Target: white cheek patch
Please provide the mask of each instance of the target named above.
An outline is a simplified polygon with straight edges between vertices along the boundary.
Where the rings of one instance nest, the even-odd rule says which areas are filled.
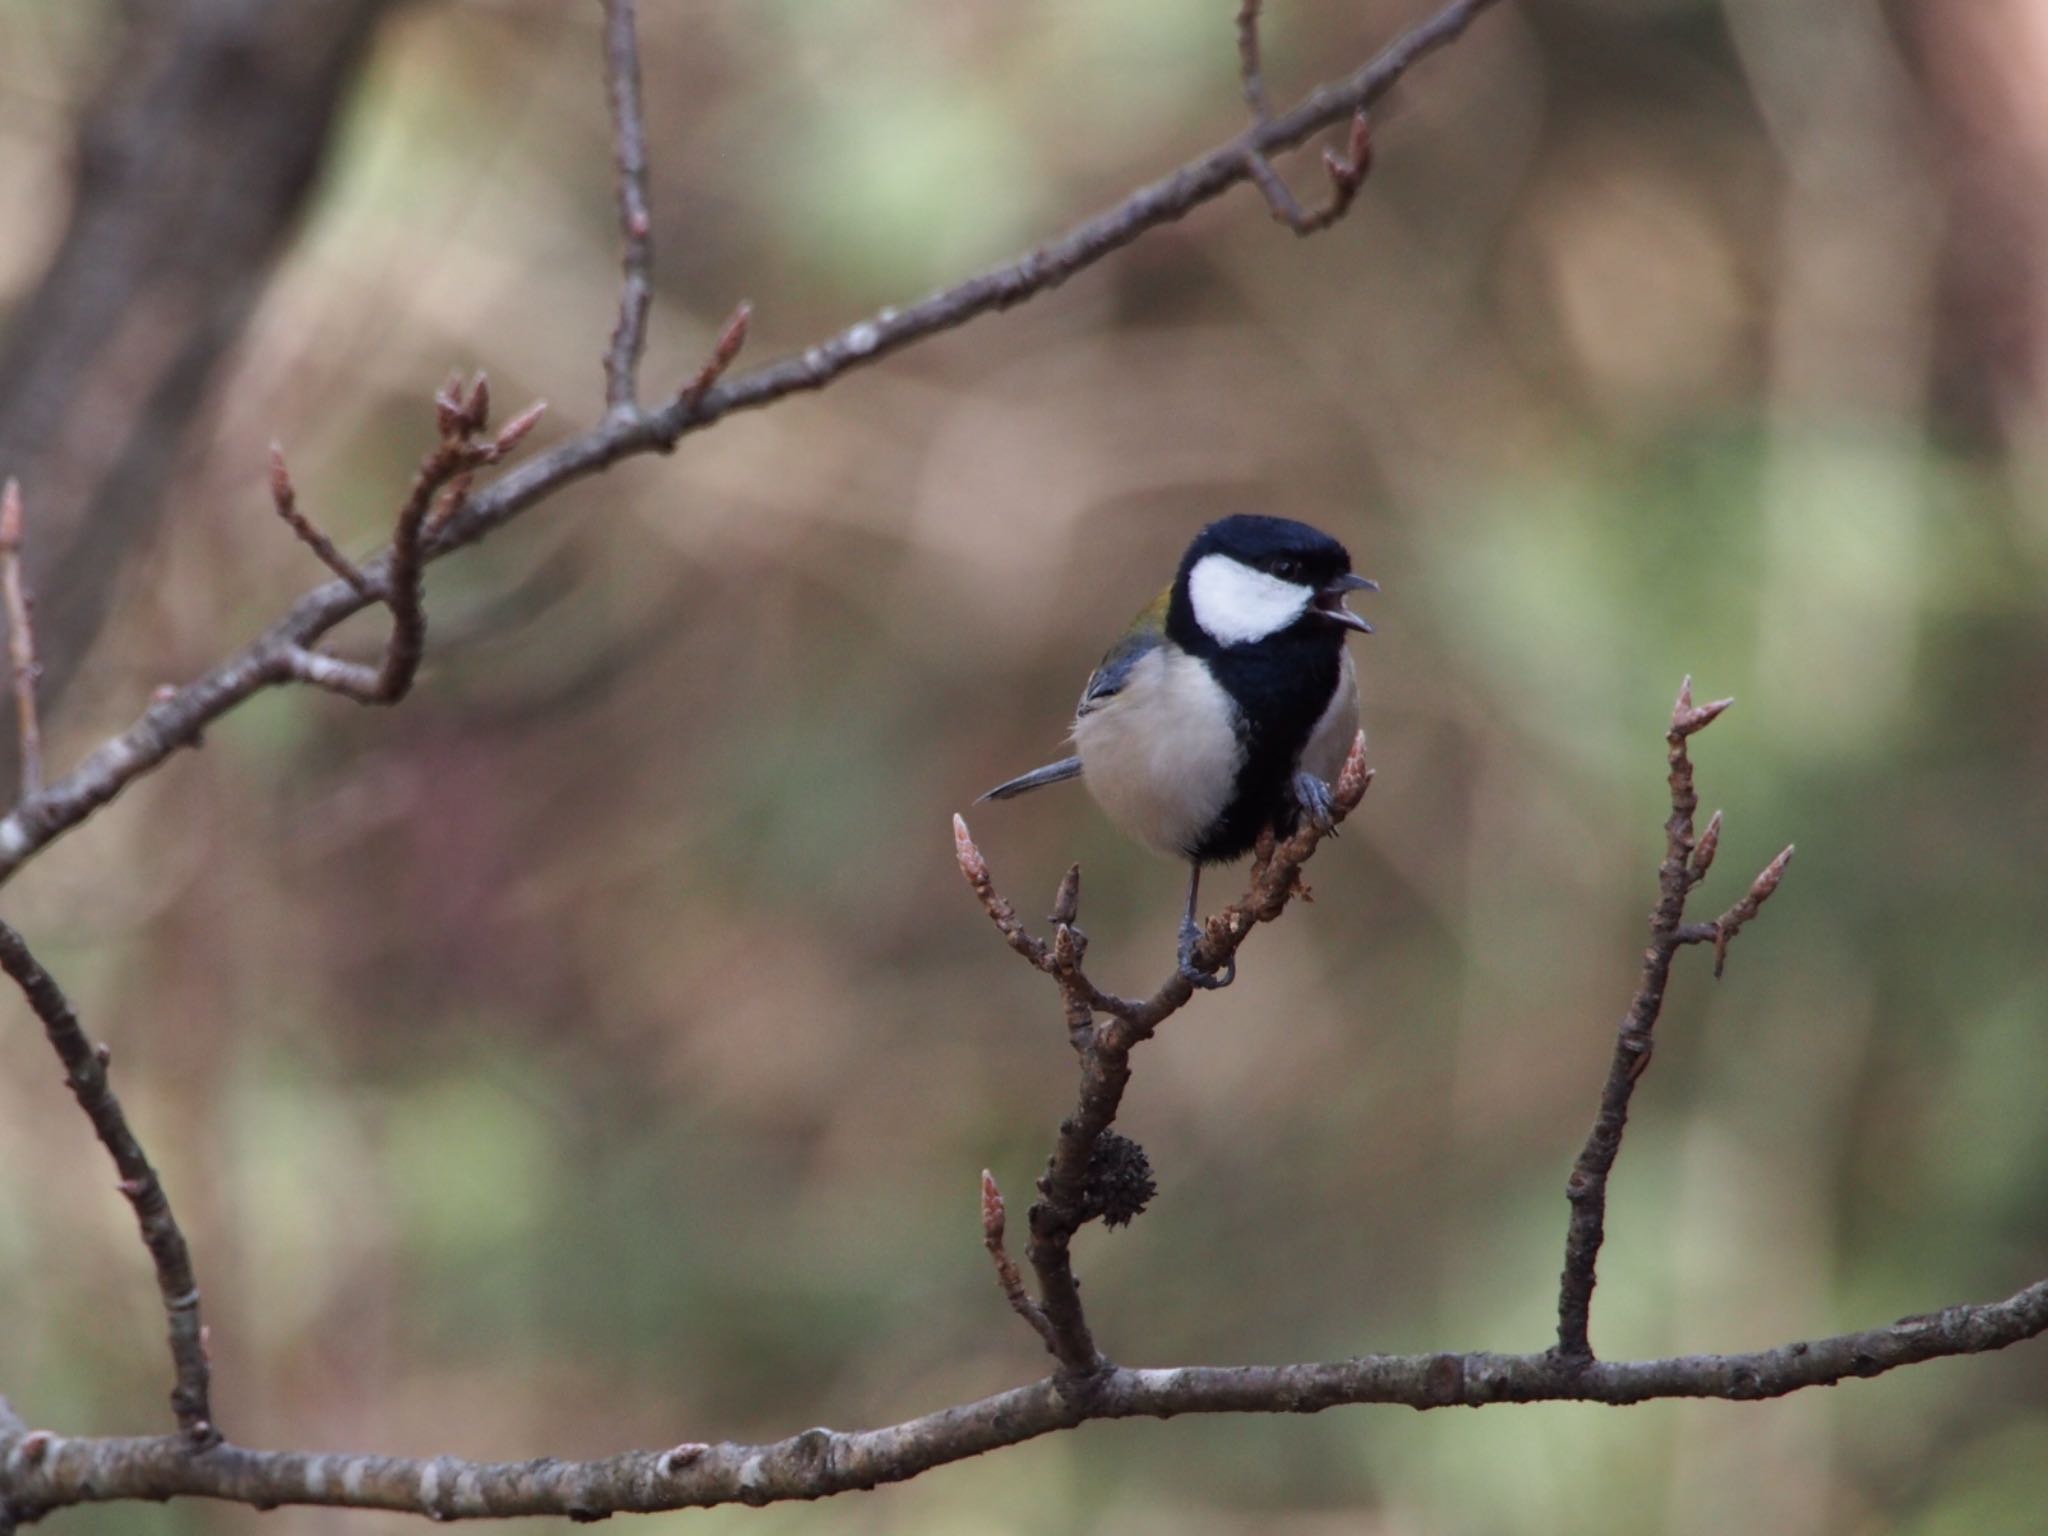
[[[1197,562],[1189,576],[1189,594],[1196,623],[1211,637],[1224,646],[1256,642],[1294,623],[1305,612],[1315,594],[1309,588],[1254,569],[1224,554],[1209,554]]]

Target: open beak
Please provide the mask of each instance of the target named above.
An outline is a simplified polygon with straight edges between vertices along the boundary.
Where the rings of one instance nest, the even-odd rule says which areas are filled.
[[[1373,627],[1365,620],[1348,609],[1343,602],[1348,593],[1360,590],[1378,592],[1378,583],[1364,577],[1347,573],[1335,579],[1318,592],[1312,603],[1313,612],[1338,624],[1368,634],[1373,633]]]

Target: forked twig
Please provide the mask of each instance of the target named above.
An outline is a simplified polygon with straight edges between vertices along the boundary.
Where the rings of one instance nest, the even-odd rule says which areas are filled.
[[[489,426],[490,400],[487,378],[479,372],[466,391],[454,380],[435,398],[440,440],[422,461],[398,515],[379,594],[391,611],[392,621],[384,657],[377,667],[344,660],[299,644],[283,649],[281,664],[289,677],[366,704],[391,705],[407,696],[423,658],[426,627],[423,585],[426,538],[446,519],[457,514],[474,471],[502,460],[539,421],[546,402],[530,405],[493,437],[483,437]],[[281,513],[310,544],[315,537],[331,551],[333,547],[277,495],[283,459],[273,459],[273,493]]]
[[[1665,826],[1667,849],[1659,870],[1659,897],[1650,919],[1650,943],[1643,956],[1640,983],[1620,1026],[1595,1121],[1566,1184],[1571,1213],[1560,1285],[1557,1356],[1580,1365],[1593,1359],[1588,1329],[1598,1256],[1604,1239],[1606,1185],[1618,1155],[1634,1088],[1652,1058],[1654,1027],[1660,1015],[1673,959],[1683,945],[1712,940],[1717,946],[1716,976],[1728,942],[1775,890],[1793,851],[1789,846],[1757,877],[1748,894],[1715,924],[1690,926],[1684,922],[1687,897],[1711,869],[1720,840],[1721,816],[1717,811],[1696,842],[1693,819],[1698,806],[1688,742],[1730,707],[1732,698],[1695,707],[1690,676],[1679,689],[1666,736],[1670,814]]]
[[[1320,155],[1331,188],[1326,202],[1314,212],[1305,208],[1280,176],[1259,141],[1259,134],[1271,125],[1272,117],[1264,85],[1260,28],[1263,0],[1242,0],[1236,21],[1242,92],[1255,126],[1244,150],[1247,172],[1268,204],[1272,216],[1301,236],[1313,235],[1335,224],[1349,210],[1372,167],[1371,125],[1363,105],[1352,113],[1344,153],[1325,146]]]
[[[1077,926],[1081,871],[1070,868],[1055,895],[1051,942],[1032,935],[998,888],[962,817],[954,817],[955,858],[981,906],[1013,951],[1054,980],[1060,995],[1069,1038],[1079,1057],[1080,1085],[1076,1110],[1064,1120],[1029,1216],[1028,1258],[1039,1282],[1038,1312],[1049,1325],[1048,1345],[1059,1362],[1059,1378],[1070,1392],[1086,1396],[1110,1365],[1096,1346],[1084,1313],[1071,1262],[1071,1240],[1083,1225],[1099,1216],[1129,1219],[1149,1196],[1152,1181],[1141,1151],[1111,1131],[1129,1080],[1131,1050],[1192,999],[1196,991],[1179,968],[1149,997],[1129,1000],[1103,991],[1085,973],[1086,939]],[[1288,839],[1265,839],[1254,858],[1245,895],[1206,921],[1192,961],[1197,970],[1216,970],[1232,958],[1256,925],[1276,919],[1301,889],[1299,872],[1326,834],[1305,821]],[[1333,791],[1332,830],[1357,808],[1372,780],[1362,733],[1355,741]]]

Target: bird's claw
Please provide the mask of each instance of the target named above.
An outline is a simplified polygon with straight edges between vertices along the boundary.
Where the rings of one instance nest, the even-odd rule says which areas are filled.
[[[1312,773],[1300,772],[1295,775],[1293,782],[1293,793],[1302,815],[1323,837],[1335,837],[1337,833],[1333,796],[1330,787]]]
[[[1192,922],[1187,922],[1181,929],[1178,952],[1178,967],[1180,975],[1193,987],[1200,990],[1218,990],[1233,984],[1236,974],[1236,965],[1234,955],[1226,960],[1221,968],[1208,971],[1199,970],[1194,962],[1194,953],[1202,936],[1202,930]]]

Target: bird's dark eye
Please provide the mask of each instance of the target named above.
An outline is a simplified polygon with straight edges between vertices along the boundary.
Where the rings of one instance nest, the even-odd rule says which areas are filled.
[[[1273,561],[1269,567],[1271,574],[1284,581],[1297,581],[1301,574],[1301,566],[1299,561],[1289,558],[1280,558]]]

